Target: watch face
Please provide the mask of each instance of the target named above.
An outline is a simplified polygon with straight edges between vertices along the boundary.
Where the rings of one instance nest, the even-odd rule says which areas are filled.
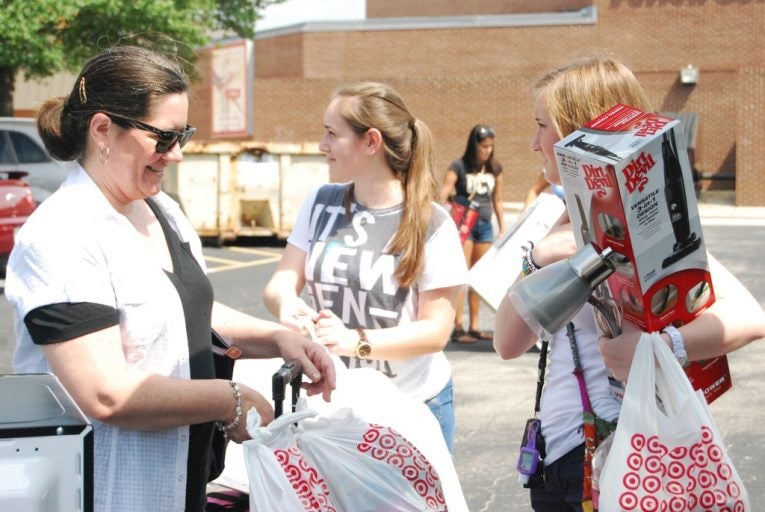
[[[361,359],[367,359],[371,353],[371,344],[364,342],[359,342],[356,348],[356,356]]]

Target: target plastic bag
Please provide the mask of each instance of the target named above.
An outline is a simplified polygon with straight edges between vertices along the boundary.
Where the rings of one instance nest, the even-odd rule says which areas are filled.
[[[600,478],[599,511],[683,511],[707,510],[739,512],[751,510],[746,490],[724,447],[723,442],[702,393],[694,391],[681,367],[670,350],[656,333],[642,335],[635,352],[614,439]]]
[[[386,510],[421,512],[426,511],[446,511],[447,507],[437,472],[425,457],[405,438],[389,427],[369,423],[356,416],[350,409],[342,409],[328,417],[317,417],[317,411],[306,409],[281,416],[266,427],[260,427],[255,409],[248,413],[248,431],[253,439],[242,443],[250,486],[250,508],[253,512],[278,511],[356,512]]]
[[[389,426],[396,430],[414,445],[425,457],[438,474],[449,511],[454,512],[468,512],[468,508],[454,463],[445,441],[438,421],[426,404],[404,393],[383,373],[372,368],[348,369],[338,357],[333,355],[337,379],[337,387],[333,393],[331,402],[324,402],[319,394],[307,398],[308,407],[317,411],[324,417],[329,417],[344,408],[352,409],[355,415],[369,422]]]

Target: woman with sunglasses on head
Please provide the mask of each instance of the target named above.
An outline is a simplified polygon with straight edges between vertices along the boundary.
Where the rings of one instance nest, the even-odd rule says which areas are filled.
[[[247,439],[244,415],[254,406],[266,424],[274,415],[268,399],[243,385],[215,378],[211,341],[211,326],[230,341],[243,357],[279,357],[299,359],[312,382],[309,393],[323,392],[327,399],[334,384],[334,366],[322,347],[276,323],[254,318],[216,303],[206,275],[200,240],[176,203],[159,190],[166,167],[182,161],[182,148],[195,131],[187,125],[189,83],[178,66],[159,54],[135,47],[114,47],[92,58],[82,69],[69,96],[45,101],[37,116],[38,129],[50,153],[59,160],[77,160],[79,165],[57,191],[40,206],[20,230],[9,262],[5,293],[14,308],[17,341],[13,368],[20,373],[50,372],[56,375],[95,427],[94,496],[95,511],[171,510],[204,511],[214,429],[218,428],[237,443]]]
[[[586,394],[596,417],[610,423],[617,420],[621,405],[610,389],[609,370],[620,381],[626,380],[636,346],[642,331],[627,320],[621,324],[622,334],[612,338],[603,334],[597,329],[592,306],[585,304],[568,326],[555,334],[549,343],[550,351],[539,413],[546,451],[543,467],[544,482],[530,489],[531,508],[538,512],[581,511],[586,507],[592,511],[591,496],[586,496],[584,490],[590,488],[585,476],[585,464],[593,446],[585,450],[582,396]],[[539,152],[547,182],[560,185],[561,181],[553,144],[619,103],[630,105],[645,111],[651,111],[647,96],[631,70],[621,63],[609,58],[589,58],[576,61],[546,74],[534,84],[536,131],[531,143],[531,150]],[[710,358],[735,350],[765,335],[765,314],[759,304],[740,282],[713,257],[708,255],[709,264],[716,300],[704,313],[677,329],[666,329],[662,337],[681,360],[683,344],[689,361]],[[495,319],[495,349],[503,360],[521,357],[536,343],[537,338],[506,295],[501,303]],[[546,237],[531,247],[518,265],[524,275],[571,256],[577,251],[569,216],[565,213]],[[583,380],[581,386],[575,373],[575,361],[582,370]]]
[[[478,215],[474,225],[462,247],[465,259],[470,269],[490,248],[495,238],[492,221],[492,214],[496,215],[500,235],[505,229],[502,199],[502,166],[494,157],[495,129],[480,124],[473,127],[469,134],[466,147],[462,157],[452,162],[447,170],[441,190],[441,199],[444,203],[451,197],[458,204],[468,207],[472,203],[477,209]],[[479,327],[480,296],[471,288],[467,293],[468,297],[469,317],[468,331],[465,331],[463,321],[464,291],[458,301],[452,340],[459,343],[474,343],[480,340],[491,340],[494,336],[489,332],[481,331]]]
[[[315,329],[316,338],[352,368],[373,368],[386,374],[403,392],[426,403],[439,421],[449,451],[454,437],[451,367],[443,352],[451,331],[457,294],[466,281],[467,269],[460,253],[457,230],[445,210],[437,204],[437,189],[432,166],[432,138],[426,125],[411,114],[400,95],[387,85],[365,82],[343,86],[335,91],[324,115],[325,134],[319,147],[326,154],[332,183],[318,188],[305,200],[278,266],[264,293],[266,306],[284,323],[299,331],[309,322]],[[306,286],[312,298],[313,308],[298,297]]]

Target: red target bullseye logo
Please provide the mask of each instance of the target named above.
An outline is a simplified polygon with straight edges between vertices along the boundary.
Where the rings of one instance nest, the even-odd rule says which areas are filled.
[[[379,445],[383,448],[388,449],[392,449],[396,446],[397,442],[396,438],[394,436],[387,434],[389,435],[382,435],[379,439]]]
[[[414,452],[409,446],[403,445],[399,445],[397,448],[397,453],[401,456],[405,458],[411,458]]]
[[[623,483],[625,487],[630,490],[636,490],[639,488],[641,480],[639,474],[632,472],[626,474],[623,478]]]
[[[676,481],[671,481],[666,484],[665,488],[666,488],[667,492],[676,496],[682,496],[685,494],[685,490],[683,486],[680,482]]]
[[[643,487],[645,491],[651,493],[655,493],[660,490],[661,486],[661,481],[659,477],[651,475],[644,478],[643,481]]]
[[[420,471],[415,467],[411,465],[406,465],[402,470],[402,474],[407,480],[412,481],[416,480],[420,476]]]
[[[669,500],[669,510],[672,512],[683,512],[687,510],[687,500],[683,497],[679,496],[675,496]]]
[[[713,442],[714,440],[714,434],[712,430],[707,426],[703,426],[701,429],[701,442],[704,444],[709,444]]]
[[[724,454],[722,448],[715,444],[709,446],[707,452],[708,457],[711,461],[716,463],[722,461]]]
[[[678,479],[682,477],[685,473],[685,466],[681,463],[677,461],[672,461],[668,466],[668,470],[667,472],[670,478],[674,479]]]
[[[699,499],[699,503],[703,508],[708,509],[715,505],[715,494],[710,490],[706,490],[701,493]]]
[[[645,467],[648,472],[653,474],[657,474],[661,473],[662,466],[661,460],[658,456],[651,456],[646,459],[645,463]]]
[[[654,512],[658,510],[659,506],[659,500],[654,496],[644,496],[640,501],[641,511],[646,512]]]
[[[719,512],[745,512],[744,502],[741,498],[742,490],[734,479],[734,471],[726,458],[725,451],[720,445],[712,428],[706,426],[700,428],[700,435],[693,444],[671,447],[661,444],[658,436],[635,433],[630,438],[631,452],[622,460],[627,466],[622,482],[624,490],[618,497],[619,506],[625,511],[658,512],[683,512],[693,510],[715,510]]]
[[[701,487],[705,489],[709,489],[715,487],[717,484],[718,479],[716,475],[710,471],[706,470],[701,470],[698,475],[698,482]]]
[[[692,455],[693,460],[696,466],[700,468],[704,468],[709,464],[709,460],[704,450],[700,448],[700,449],[695,451]]]
[[[677,446],[669,453],[671,458],[678,460],[685,458],[688,453],[688,448],[684,446]]]
[[[717,472],[718,476],[723,480],[727,480],[731,479],[732,475],[732,471],[730,465],[723,463],[718,465]]]
[[[715,500],[716,504],[719,506],[726,504],[727,500],[727,496],[726,493],[719,489],[714,489],[713,492],[714,492]]]
[[[627,511],[635,510],[638,505],[638,498],[634,493],[630,492],[626,492],[621,494],[619,498],[619,503],[620,507]]]
[[[668,451],[667,447],[660,443],[658,436],[651,436],[647,441],[647,448],[649,452],[654,454],[658,454],[663,457]]]
[[[368,443],[373,443],[377,440],[380,435],[380,430],[376,428],[372,428],[366,432],[363,436],[363,439]]]

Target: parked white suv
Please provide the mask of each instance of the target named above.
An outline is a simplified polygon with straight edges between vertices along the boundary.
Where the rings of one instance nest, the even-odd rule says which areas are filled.
[[[51,195],[65,179],[69,171],[73,166],[73,162],[63,162],[52,159],[45,150],[44,145],[38,134],[34,119],[28,118],[0,117],[0,171],[24,171],[28,175],[22,179],[29,184],[34,199],[38,204]]]

